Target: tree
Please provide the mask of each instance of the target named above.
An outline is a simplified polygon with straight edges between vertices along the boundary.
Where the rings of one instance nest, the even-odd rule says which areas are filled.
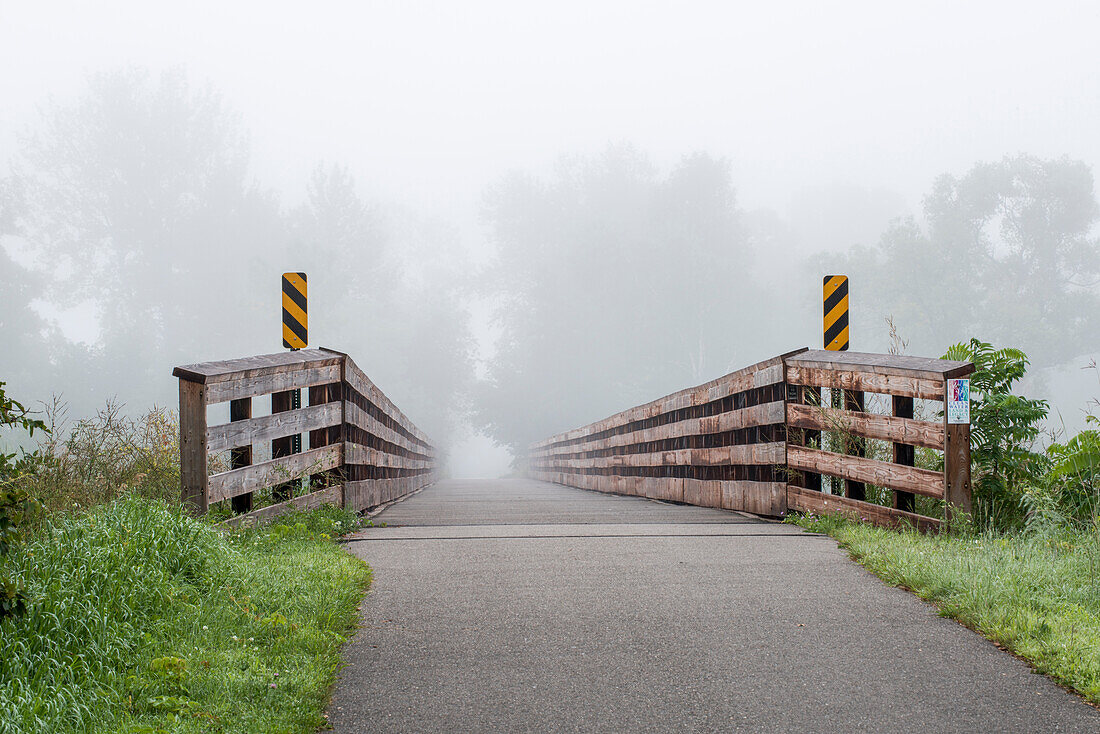
[[[125,366],[125,375],[103,372],[95,388],[103,394],[118,392],[139,404],[171,395],[169,373],[173,363],[215,356],[231,356],[248,346],[259,316],[250,278],[259,277],[255,259],[271,244],[286,241],[275,200],[248,181],[248,150],[238,119],[209,87],[193,87],[182,72],[166,72],[153,82],[143,70],[127,70],[93,76],[83,97],[73,104],[48,106],[38,129],[23,138],[12,167],[14,185],[26,193],[26,205],[16,220],[16,231],[36,253],[41,271],[49,276],[48,298],[64,306],[87,303],[95,309],[101,329],[100,348],[108,364]],[[87,365],[70,365],[72,372],[86,371]]]
[[[885,334],[883,318],[890,315],[918,353],[937,354],[945,343],[964,341],[971,332],[987,333],[994,341],[1015,343],[1034,356],[1036,368],[1057,365],[1082,352],[1081,337],[1099,328],[1095,283],[1100,271],[1100,247],[1092,231],[1100,217],[1090,170],[1085,164],[1065,158],[1046,161],[1022,154],[996,163],[978,163],[964,176],[941,175],[924,201],[924,228],[912,219],[894,222],[874,248],[854,247],[843,257],[822,256],[815,263],[817,269],[849,273],[863,303],[852,311],[854,332]],[[868,340],[866,349],[876,348],[876,342]]]
[[[628,146],[613,146],[598,157],[565,159],[549,179],[514,173],[486,192],[485,216],[498,250],[497,262],[484,277],[484,293],[496,303],[501,336],[478,396],[478,420],[491,437],[521,453],[531,441],[719,375],[738,365],[759,326],[745,309],[757,291],[745,274],[750,265],[748,237],[742,228],[728,163],[702,154],[687,156],[664,177],[640,152]]]

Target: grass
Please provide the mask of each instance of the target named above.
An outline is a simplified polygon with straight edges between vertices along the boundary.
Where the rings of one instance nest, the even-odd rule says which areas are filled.
[[[0,732],[123,732],[134,734],[161,732],[312,732],[324,724],[322,712],[339,663],[339,649],[355,620],[357,606],[370,580],[370,569],[327,539],[355,527],[356,517],[334,507],[289,516],[268,527],[227,533],[156,500],[126,496],[83,513],[52,517],[9,561],[29,593],[28,614],[0,622]]]
[[[790,521],[836,538],[852,557],[888,583],[908,589],[937,606],[942,615],[957,620],[1030,662],[1034,668],[1082,694],[1092,704],[1100,706],[1100,578],[1097,574],[1100,549],[1096,536],[1087,532],[1059,531],[1001,534],[924,535],[914,532],[902,532],[856,523],[837,517],[797,517]]]

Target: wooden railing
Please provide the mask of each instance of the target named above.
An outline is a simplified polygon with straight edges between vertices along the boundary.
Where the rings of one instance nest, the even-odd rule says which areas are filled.
[[[531,477],[575,487],[749,512],[778,517],[790,510],[849,513],[883,525],[906,522],[926,530],[940,526],[940,519],[916,514],[914,494],[947,501],[947,513],[971,511],[969,426],[914,419],[914,400],[937,401],[942,412],[948,379],[965,376],[974,370],[969,363],[885,355],[812,351],[803,348],[531,445],[527,467]],[[914,466],[917,446],[944,452],[943,471],[932,471]],[[880,461],[866,455],[866,438],[892,442],[892,462]],[[890,396],[891,415],[866,412],[866,393]],[[866,501],[868,483],[890,490],[892,507]],[[828,493],[820,476],[837,477],[837,493]],[[821,448],[822,432],[833,434],[833,452]],[[836,392],[826,404],[821,404],[822,388]]]
[[[182,499],[198,513],[206,512],[211,504],[228,500],[236,514],[235,520],[273,516],[293,508],[307,508],[329,503],[358,511],[395,499],[430,484],[434,480],[435,452],[425,435],[368,379],[347,354],[325,349],[305,350],[176,367],[173,374],[180,379],[180,443]],[[229,423],[208,425],[209,407],[229,402]],[[270,395],[271,415],[253,417],[253,398]],[[252,511],[254,493],[271,488],[272,505]],[[253,455],[256,448],[270,446],[271,459],[254,464]],[[211,455],[222,457],[223,470],[211,474]],[[300,446],[302,435],[308,436],[308,446]],[[300,405],[302,396],[308,396],[308,405]]]
[[[562,433],[531,446],[529,454],[529,473],[535,478],[580,488],[779,516],[787,509],[784,361],[783,355],[620,413],[587,426]]]
[[[793,477],[787,494],[790,509],[815,512],[845,512],[883,525],[907,522],[923,529],[939,528],[940,519],[916,514],[916,494],[945,502],[945,515],[948,520],[957,512],[972,512],[970,477],[970,424],[948,424],[945,407],[948,379],[965,377],[975,370],[972,363],[889,355],[823,351],[807,351],[786,359],[788,447],[787,462]],[[943,452],[941,472],[915,467],[915,449],[919,447]],[[891,442],[892,460],[888,462],[866,457],[864,438]],[[865,413],[867,393],[889,396],[890,415]],[[883,487],[892,494],[890,507],[867,502],[866,484]],[[925,411],[939,416],[937,421],[915,420],[915,400],[932,401]],[[825,451],[821,444],[821,432],[834,432],[844,451]],[[822,490],[822,474],[843,482],[844,491],[826,494]],[[835,399],[822,401],[822,388],[834,391]]]

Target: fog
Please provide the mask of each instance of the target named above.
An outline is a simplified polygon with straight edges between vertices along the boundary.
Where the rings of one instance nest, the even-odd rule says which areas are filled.
[[[884,3],[552,3],[227,3],[0,3],[0,376],[9,394],[31,404],[62,393],[75,420],[115,397],[133,413],[176,402],[172,366],[280,350],[279,275],[304,270],[309,276],[310,344],[345,350],[405,412],[444,448],[455,476],[500,476],[526,443],[800,346],[821,347],[821,275],[851,276],[852,349],[938,356],[952,343],[972,337],[1025,350],[1033,363],[1024,391],[1051,400],[1058,427],[1077,428],[1100,388],[1089,362],[1099,356],[1096,162],[1100,159],[1100,66],[1095,48],[1100,12],[1094,3],[928,2],[900,9]]]

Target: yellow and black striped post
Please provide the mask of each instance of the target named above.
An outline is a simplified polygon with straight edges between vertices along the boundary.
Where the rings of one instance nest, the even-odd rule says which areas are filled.
[[[835,351],[847,351],[849,347],[849,290],[848,277],[840,275],[826,275],[823,280],[823,315],[824,349]]]
[[[297,272],[283,273],[282,280],[282,304],[283,346],[292,349],[301,349],[306,347],[308,343],[307,334],[307,281],[305,273]]]

